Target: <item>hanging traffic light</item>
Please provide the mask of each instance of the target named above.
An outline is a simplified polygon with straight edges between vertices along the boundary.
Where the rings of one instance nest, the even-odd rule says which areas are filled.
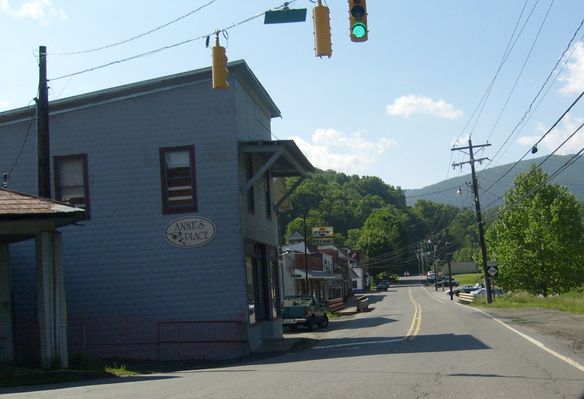
[[[350,31],[350,37],[351,41],[356,42],[362,42],[367,41],[368,37],[367,15],[366,4],[366,0],[349,0],[349,9]]]
[[[213,89],[225,89],[229,88],[228,78],[227,61],[226,51],[225,48],[219,45],[219,32],[216,35],[216,41],[215,45],[212,49],[212,85]]]
[[[330,58],[332,54],[329,8],[322,5],[320,0],[318,0],[318,5],[313,10],[314,39],[315,45],[315,55],[318,57],[326,56]]]

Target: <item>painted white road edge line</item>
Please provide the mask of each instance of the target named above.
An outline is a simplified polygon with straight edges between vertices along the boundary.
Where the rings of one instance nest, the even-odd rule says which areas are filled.
[[[473,309],[484,314],[490,318],[496,321],[508,329],[517,334],[531,343],[559,359],[583,372],[584,372],[584,365],[581,364],[563,355],[558,353],[547,347],[539,341],[523,333],[508,325],[504,322],[498,319],[484,311],[480,309],[474,308]]]

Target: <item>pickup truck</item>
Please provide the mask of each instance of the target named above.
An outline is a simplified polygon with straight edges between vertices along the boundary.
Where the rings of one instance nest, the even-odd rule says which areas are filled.
[[[329,322],[326,312],[326,308],[320,304],[317,298],[309,295],[297,295],[293,296],[285,296],[283,303],[282,314],[283,326],[286,327],[295,328],[301,324],[311,330],[317,325],[322,328],[326,327]]]

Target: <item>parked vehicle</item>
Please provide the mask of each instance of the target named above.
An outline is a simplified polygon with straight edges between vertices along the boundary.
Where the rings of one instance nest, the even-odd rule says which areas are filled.
[[[285,296],[283,303],[282,313],[283,327],[297,328],[300,324],[311,330],[313,329],[315,325],[323,328],[328,326],[329,322],[325,307],[321,305],[316,297],[304,295],[297,295],[293,296]]]
[[[389,287],[389,282],[384,280],[385,281],[382,281],[378,282],[376,287],[377,291],[387,291]]]
[[[482,297],[486,296],[486,288],[480,288],[471,292],[469,293],[477,297]],[[504,295],[504,294],[503,290],[497,287],[496,287],[491,291],[493,296],[500,296]]]
[[[433,272],[428,272],[427,275],[427,282],[430,284],[434,284],[436,279],[436,274]]]

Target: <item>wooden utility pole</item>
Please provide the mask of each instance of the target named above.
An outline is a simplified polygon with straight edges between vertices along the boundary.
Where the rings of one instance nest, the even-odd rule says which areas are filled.
[[[476,215],[482,259],[482,266],[485,280],[485,284],[487,295],[487,303],[492,303],[492,293],[490,281],[490,277],[487,270],[487,254],[486,245],[484,237],[484,223],[482,219],[478,189],[478,183],[475,168],[475,162],[481,162],[489,159],[487,158],[474,159],[473,149],[477,148],[490,146],[492,144],[473,145],[471,139],[469,138],[468,147],[453,147],[451,151],[460,150],[469,150],[469,154],[470,158],[469,161],[458,163],[453,163],[453,168],[469,163],[471,165],[472,181],[472,185],[474,197]]]
[[[46,60],[47,52],[45,46],[39,46],[39,76],[38,97],[36,102],[37,106],[37,166],[38,196],[51,199],[50,174],[50,158],[49,135],[49,109],[47,75],[47,65]]]

